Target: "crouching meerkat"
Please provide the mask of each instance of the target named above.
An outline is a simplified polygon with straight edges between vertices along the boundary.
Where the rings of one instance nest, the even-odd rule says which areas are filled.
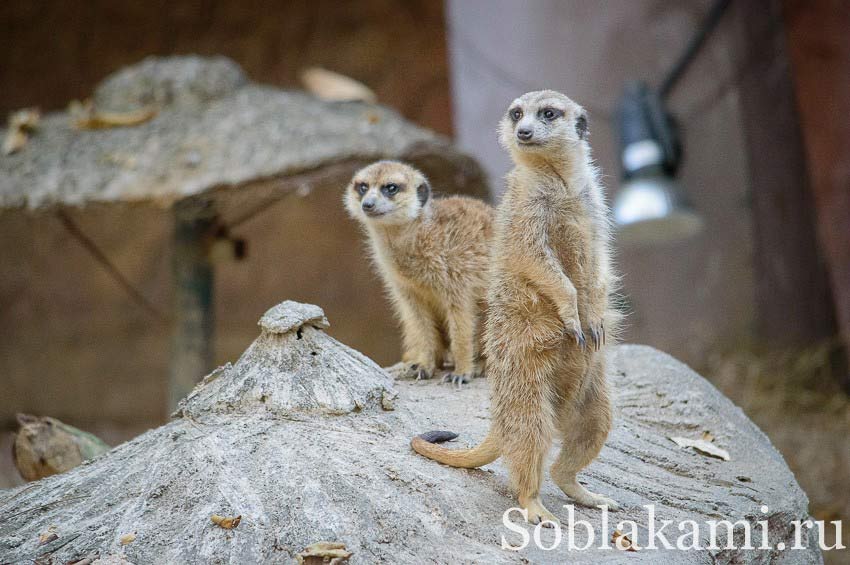
[[[454,450],[434,444],[456,437],[452,432],[429,432],[413,439],[412,448],[424,456],[455,467],[475,468],[503,457],[509,469],[512,484],[529,522],[558,521],[540,501],[544,462],[554,436],[559,434],[564,444],[551,469],[552,478],[565,494],[581,505],[617,507],[615,501],[587,490],[577,480],[577,474],[598,455],[612,426],[612,414],[605,374],[604,346],[614,340],[621,316],[609,304],[609,296],[617,281],[610,257],[608,212],[587,139],[587,115],[581,107],[562,94],[552,91],[530,92],[513,101],[500,124],[500,140],[515,162],[507,178],[507,189],[496,216],[484,346],[491,389],[492,426],[485,440],[475,448]]]
[[[417,379],[430,378],[446,358],[446,341],[455,369],[445,379],[458,384],[468,382],[478,371],[479,335],[478,324],[485,303],[490,241],[492,237],[493,210],[488,204],[472,198],[457,196],[435,199],[425,176],[413,167],[395,161],[378,161],[355,173],[346,191],[345,204],[350,215],[362,224],[367,232],[375,265],[385,284],[402,325],[404,350],[402,360],[416,372]]]

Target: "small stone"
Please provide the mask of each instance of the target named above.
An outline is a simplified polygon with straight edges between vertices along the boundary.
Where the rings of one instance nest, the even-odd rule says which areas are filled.
[[[394,391],[390,391],[384,390],[382,393],[381,405],[384,410],[391,411],[395,410],[395,401],[398,397],[398,393]]]

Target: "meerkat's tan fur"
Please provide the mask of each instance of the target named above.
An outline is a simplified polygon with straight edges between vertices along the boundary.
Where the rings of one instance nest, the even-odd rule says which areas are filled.
[[[484,340],[492,398],[492,426],[483,444],[468,450],[452,450],[431,443],[451,438],[444,432],[432,432],[413,439],[412,446],[417,452],[445,464],[461,467],[477,467],[504,456],[520,505],[531,522],[558,521],[540,501],[544,461],[555,434],[560,435],[564,445],[551,468],[551,476],[564,493],[581,505],[618,507],[613,500],[589,491],[577,482],[577,474],[599,454],[613,422],[605,373],[605,345],[615,337],[620,316],[609,304],[609,296],[617,282],[610,258],[608,213],[587,140],[587,118],[583,109],[564,95],[553,91],[529,92],[512,103],[500,126],[500,139],[516,165],[507,177],[507,190],[497,213]]]
[[[404,350],[402,359],[416,371],[418,378],[430,378],[446,359],[446,341],[454,363],[454,370],[446,378],[456,383],[466,382],[478,373],[479,325],[486,297],[489,247],[492,236],[493,209],[486,203],[472,198],[456,196],[434,199],[426,176],[413,167],[394,161],[380,161],[367,166],[354,175],[346,190],[345,203],[351,216],[363,224],[368,235],[375,264],[387,288],[402,325]]]

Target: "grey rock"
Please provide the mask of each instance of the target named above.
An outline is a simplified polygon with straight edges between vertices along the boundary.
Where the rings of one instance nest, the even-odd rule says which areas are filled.
[[[259,326],[269,333],[278,334],[283,334],[299,328],[304,325],[309,324],[324,330],[330,326],[322,308],[314,305],[298,303],[293,301],[284,301],[284,302],[268,310],[259,321]]]
[[[224,57],[203,58],[186,56],[150,57],[137,64],[121,70],[108,77],[95,89],[94,102],[100,110],[126,112],[148,107],[184,106],[194,107],[231,94],[248,81],[241,68],[233,61]]]
[[[134,563],[289,563],[299,551],[318,541],[342,542],[353,555],[351,563],[515,563],[591,563],[821,563],[819,550],[643,550],[632,553],[596,549],[568,552],[564,545],[550,552],[531,547],[517,554],[500,548],[500,539],[516,544],[520,537],[502,526],[502,512],[515,505],[501,461],[479,470],[451,469],[414,454],[407,445],[412,435],[435,428],[459,431],[463,445],[482,440],[489,423],[486,379],[477,379],[462,391],[435,381],[396,380],[369,359],[329,337],[320,329],[324,316],[318,307],[288,302],[267,312],[260,336],[235,364],[224,366],[205,379],[181,405],[173,421],[124,444],[84,466],[23,487],[0,492],[0,539],[15,541],[3,543],[0,562],[28,562],[42,553],[37,535],[55,524],[61,542],[51,555],[59,563],[88,555],[121,556]],[[654,503],[658,520],[768,520],[771,544],[794,542],[789,522],[808,517],[808,501],[778,452],[744,414],[701,377],[669,356],[644,346],[619,346],[610,350],[610,377],[616,408],[616,426],[600,457],[580,478],[590,487],[620,501],[624,509],[610,514],[609,538],[616,521],[635,520],[645,535],[647,523],[645,505]],[[697,437],[706,430],[732,455],[729,463],[677,447],[669,436]],[[547,480],[541,497],[566,522],[566,497]],[[599,546],[601,510],[576,507],[575,517],[593,524]],[[237,529],[223,530],[209,521],[212,514],[243,516]],[[119,537],[135,532],[134,542],[121,546]],[[544,530],[543,542],[551,544],[555,530]],[[674,527],[667,537],[674,543],[679,533]],[[392,412],[385,409],[386,399],[394,397]],[[585,539],[584,530],[576,529],[578,543]]]

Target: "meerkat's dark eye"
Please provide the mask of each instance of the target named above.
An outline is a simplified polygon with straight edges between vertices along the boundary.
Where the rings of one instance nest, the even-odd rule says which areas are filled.
[[[384,191],[386,195],[391,196],[395,195],[399,190],[399,186],[397,184],[393,183],[389,183],[384,186]]]
[[[551,108],[547,108],[543,110],[543,115],[545,119],[549,120],[553,120],[556,116],[557,115],[555,111]]]
[[[513,121],[517,121],[521,119],[523,115],[522,109],[518,108],[513,108],[509,113],[510,116]]]
[[[355,185],[355,189],[360,196],[364,195],[368,190],[368,185],[365,183],[359,183]]]

